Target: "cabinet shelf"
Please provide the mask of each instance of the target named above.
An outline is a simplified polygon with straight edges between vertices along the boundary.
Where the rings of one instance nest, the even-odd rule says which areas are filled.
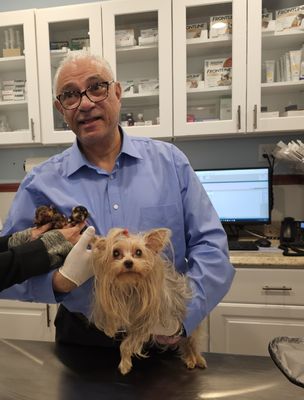
[[[132,106],[140,105],[144,104],[149,105],[157,105],[159,101],[159,93],[154,93],[152,94],[135,94],[123,97],[122,99],[125,105],[126,104]]]
[[[304,41],[304,31],[294,31],[287,33],[262,33],[262,46],[264,50],[270,50],[286,48],[290,50],[299,48],[300,49]]]
[[[218,87],[213,87],[201,89],[188,89],[187,91],[187,95],[189,99],[198,99],[207,94],[209,98],[212,97],[218,97],[224,95],[231,95],[231,86],[220,86]]]
[[[120,63],[133,62],[140,61],[153,60],[157,60],[158,58],[158,47],[157,43],[152,45],[140,46],[136,46],[121,48],[117,48],[116,53],[117,62]]]
[[[193,39],[187,39],[186,43],[187,45],[187,55],[192,57],[195,56],[203,56],[201,55],[208,56],[214,54],[218,54],[224,51],[231,51],[232,47],[232,39],[228,38],[222,39],[207,39],[203,40],[199,38],[195,38]]]
[[[262,91],[262,94],[275,94],[292,93],[302,91],[304,92],[304,80],[302,80],[297,81],[280,82],[268,83],[262,83],[261,87]]]
[[[21,70],[21,71],[25,69],[25,56],[17,56],[15,57],[10,57],[0,58],[0,70],[1,72],[6,71],[17,71]]]
[[[3,111],[7,111],[12,110],[17,111],[25,109],[27,107],[28,103],[27,101],[0,101],[0,110]]]

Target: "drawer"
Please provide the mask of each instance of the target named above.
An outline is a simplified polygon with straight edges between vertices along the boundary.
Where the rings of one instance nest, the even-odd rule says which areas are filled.
[[[236,270],[235,277],[230,290],[221,302],[252,303],[262,304],[299,305],[304,305],[304,270],[297,269],[276,269],[240,268]]]

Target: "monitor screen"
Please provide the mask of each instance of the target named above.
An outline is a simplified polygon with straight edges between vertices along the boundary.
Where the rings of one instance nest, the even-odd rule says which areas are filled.
[[[238,168],[207,170],[197,170],[195,171],[201,183],[205,189],[220,219],[223,224],[269,224],[271,221],[271,177],[269,168],[264,167],[262,168]]]

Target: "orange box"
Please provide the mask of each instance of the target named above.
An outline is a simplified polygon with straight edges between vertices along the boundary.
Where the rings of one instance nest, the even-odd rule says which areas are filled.
[[[21,54],[21,49],[19,48],[11,48],[7,49],[3,49],[3,57],[9,57],[20,56]]]

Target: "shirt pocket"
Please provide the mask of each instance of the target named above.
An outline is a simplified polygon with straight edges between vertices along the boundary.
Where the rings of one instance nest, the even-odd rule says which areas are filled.
[[[173,203],[173,204],[157,206],[155,207],[144,207],[140,209],[140,213],[139,230],[143,231],[155,228],[165,227],[166,228],[170,228],[173,232],[181,228],[182,220],[177,204]]]

